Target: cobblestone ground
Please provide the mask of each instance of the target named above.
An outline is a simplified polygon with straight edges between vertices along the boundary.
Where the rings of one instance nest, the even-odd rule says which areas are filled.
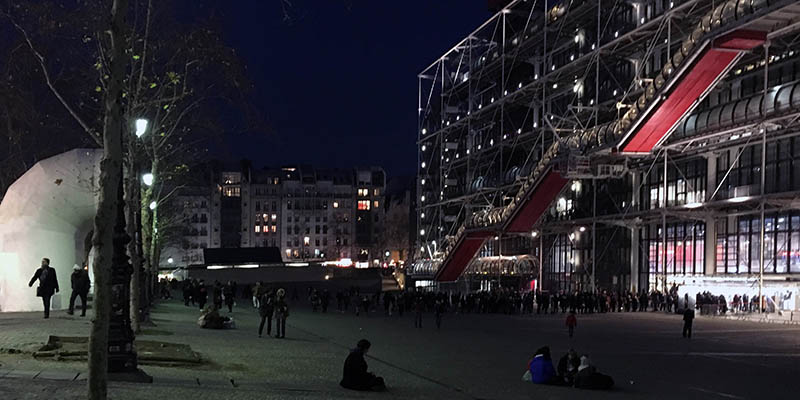
[[[681,317],[656,313],[579,315],[575,339],[567,338],[562,316],[446,315],[441,330],[435,330],[432,316],[426,316],[424,329],[414,329],[411,315],[387,317],[379,313],[357,317],[351,313],[314,313],[296,306],[290,318],[286,339],[257,338],[257,313],[251,308],[236,307],[233,314],[239,328],[225,331],[203,330],[194,324],[198,311],[175,302],[160,303],[152,318],[157,326],[148,328],[140,338],[189,344],[212,363],[194,368],[142,367],[155,378],[152,385],[111,383],[111,398],[122,399],[149,397],[258,399],[399,398],[463,399],[598,398],[762,398],[768,392],[771,399],[794,398],[800,391],[800,327],[703,318],[696,320],[694,339],[681,339]],[[51,371],[84,371],[85,363],[34,360],[29,354],[0,354],[0,398],[23,399],[56,398],[60,400],[83,398],[86,384],[80,381],[61,381],[42,379]],[[589,353],[600,371],[614,376],[618,388],[610,392],[583,392],[576,389],[539,386],[520,381],[530,355],[541,345],[550,345],[556,358],[572,346],[582,353]],[[47,340],[48,335],[87,335],[89,320],[57,313],[46,321],[37,313],[0,313],[0,348],[30,350]],[[391,390],[387,393],[355,393],[338,388],[342,362],[349,348],[362,336],[374,342],[368,361],[372,370],[386,378]],[[35,378],[13,371],[45,371]]]

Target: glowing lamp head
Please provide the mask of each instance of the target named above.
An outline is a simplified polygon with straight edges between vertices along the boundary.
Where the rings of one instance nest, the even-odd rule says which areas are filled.
[[[147,173],[142,175],[142,179],[143,183],[147,186],[152,186],[152,185],[154,181],[154,175],[151,173]]]
[[[137,138],[138,138],[142,137],[145,133],[147,129],[149,121],[145,119],[140,118],[135,121],[135,134]]]
[[[157,202],[156,201],[152,201],[149,205],[150,210],[155,210],[157,206]]]

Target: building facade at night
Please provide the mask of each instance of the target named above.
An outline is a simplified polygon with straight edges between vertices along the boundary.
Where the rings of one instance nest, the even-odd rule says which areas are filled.
[[[800,156],[800,53],[796,46],[800,8],[795,1],[733,0],[720,2],[667,0],[624,2],[585,0],[552,2],[516,0],[506,6],[419,75],[419,103],[416,255],[410,275],[422,284],[475,289],[498,285],[559,290],[660,291],[678,284],[682,294],[708,290],[714,293],[769,296],[777,308],[796,309],[800,274]]]
[[[183,213],[182,226],[183,238],[164,251],[162,259],[172,258],[176,267],[204,263],[202,248],[233,248],[278,247],[285,262],[351,260],[353,265],[362,267],[373,266],[376,260],[383,261],[383,232],[386,206],[384,202],[386,183],[385,172],[379,167],[348,169],[316,169],[305,165],[280,168],[254,169],[246,162],[241,171],[225,171],[213,173],[213,183],[205,187],[182,188],[175,197],[176,209]]]

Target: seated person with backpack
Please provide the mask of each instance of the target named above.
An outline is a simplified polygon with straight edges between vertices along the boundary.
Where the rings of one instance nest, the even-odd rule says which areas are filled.
[[[587,354],[580,357],[580,365],[574,380],[575,388],[595,390],[605,390],[613,388],[614,383],[613,379],[609,376],[597,372],[595,367],[591,365]]]
[[[564,383],[563,379],[557,375],[554,367],[553,366],[549,347],[546,346],[539,349],[535,354],[529,365],[529,368],[531,376],[531,381],[538,384],[561,385]]]
[[[557,370],[558,375],[562,377],[568,385],[572,385],[574,381],[575,376],[578,372],[580,365],[580,360],[577,353],[574,349],[569,349],[569,351],[560,359],[558,363]]]

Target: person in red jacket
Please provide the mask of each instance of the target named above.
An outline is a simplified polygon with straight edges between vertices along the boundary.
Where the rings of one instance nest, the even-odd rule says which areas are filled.
[[[566,319],[566,326],[568,327],[569,337],[572,338],[574,333],[574,329],[577,325],[577,321],[576,314],[574,310],[571,310]]]

